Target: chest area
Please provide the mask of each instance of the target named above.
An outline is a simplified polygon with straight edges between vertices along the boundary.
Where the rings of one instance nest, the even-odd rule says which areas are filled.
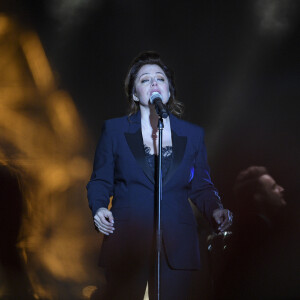
[[[157,155],[158,154],[159,140],[159,132],[152,131],[148,131],[144,130],[146,131],[142,131],[142,134],[143,144],[146,151],[146,154],[153,154]],[[172,147],[173,144],[172,139],[172,135],[170,130],[163,130],[162,133],[162,144],[164,155],[162,156],[168,156],[168,153]]]

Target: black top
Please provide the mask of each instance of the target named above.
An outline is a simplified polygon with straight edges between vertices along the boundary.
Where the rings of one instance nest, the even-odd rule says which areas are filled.
[[[173,157],[173,151],[172,146],[165,146],[167,147],[162,147],[162,178],[164,178],[171,164]],[[153,171],[153,174],[156,167],[156,161],[158,157],[158,156],[154,154],[150,154],[150,147],[144,145],[145,153],[145,158],[147,162]]]

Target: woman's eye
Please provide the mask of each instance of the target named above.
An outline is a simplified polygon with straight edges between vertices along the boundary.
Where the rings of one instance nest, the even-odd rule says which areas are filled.
[[[166,80],[163,78],[159,78],[156,80],[161,81],[162,81],[162,82]]]
[[[143,79],[142,78],[141,83],[145,83],[149,81],[149,79]]]

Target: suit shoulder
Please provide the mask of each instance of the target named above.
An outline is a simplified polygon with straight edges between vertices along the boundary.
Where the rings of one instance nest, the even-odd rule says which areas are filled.
[[[128,126],[128,116],[122,116],[124,117],[119,117],[105,120],[103,126],[103,131],[104,129],[110,132],[118,132],[123,129],[124,129],[127,124]]]
[[[198,125],[185,120],[179,119],[177,118],[178,123],[181,128],[188,133],[194,135],[204,135],[204,128]]]

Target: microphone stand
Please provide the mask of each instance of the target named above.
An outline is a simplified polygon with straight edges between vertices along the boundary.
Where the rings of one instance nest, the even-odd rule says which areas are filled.
[[[158,170],[156,188],[156,197],[157,201],[156,205],[157,209],[156,213],[157,217],[156,239],[157,261],[157,270],[156,268],[157,274],[157,300],[160,300],[160,263],[162,244],[161,220],[161,211],[162,189],[162,132],[164,127],[163,122],[163,118],[159,115],[158,126],[159,135],[158,156]]]

